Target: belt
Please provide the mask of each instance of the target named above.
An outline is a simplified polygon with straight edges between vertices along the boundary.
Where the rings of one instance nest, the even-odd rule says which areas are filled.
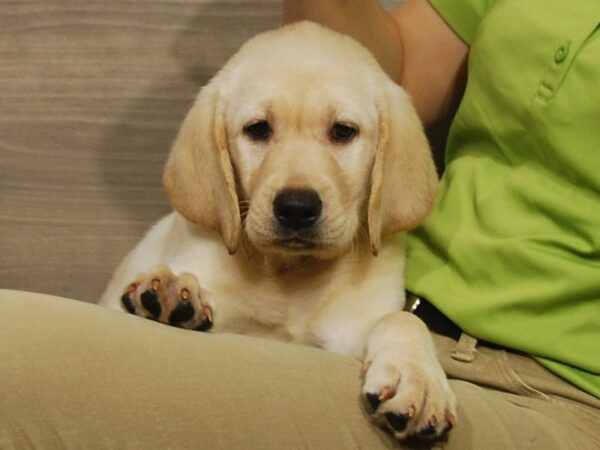
[[[453,339],[457,341],[462,333],[462,329],[446,316],[427,300],[408,291],[406,291],[406,298],[407,298],[405,310],[406,310],[414,314],[418,317],[426,324],[430,331]]]

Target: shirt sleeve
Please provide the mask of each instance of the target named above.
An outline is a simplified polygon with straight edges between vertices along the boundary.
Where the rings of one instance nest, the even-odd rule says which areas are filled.
[[[431,5],[444,20],[463,41],[469,45],[471,45],[479,25],[487,9],[493,0],[428,0]]]

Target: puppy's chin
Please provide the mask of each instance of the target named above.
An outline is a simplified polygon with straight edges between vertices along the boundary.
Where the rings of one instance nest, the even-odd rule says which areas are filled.
[[[316,259],[326,260],[338,257],[350,249],[350,242],[345,245],[324,243],[316,239],[307,239],[299,237],[285,237],[277,236],[270,238],[266,238],[262,237],[258,238],[248,235],[250,243],[258,250],[265,255],[277,257],[312,257]]]

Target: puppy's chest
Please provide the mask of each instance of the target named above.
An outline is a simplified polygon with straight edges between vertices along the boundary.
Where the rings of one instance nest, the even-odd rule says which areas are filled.
[[[216,324],[216,331],[221,331],[251,334],[273,337],[288,341],[305,341],[310,340],[310,336],[306,336],[307,324],[318,309],[328,301],[332,294],[332,282],[323,275],[305,279],[300,283],[292,277],[281,276],[277,278],[267,277],[235,286],[230,283],[220,283],[214,286],[214,292],[219,318]]]

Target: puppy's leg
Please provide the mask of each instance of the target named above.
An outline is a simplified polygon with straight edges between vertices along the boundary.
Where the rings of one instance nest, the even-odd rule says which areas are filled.
[[[124,309],[133,314],[183,328],[199,331],[206,331],[211,328],[214,320],[215,302],[211,294],[200,286],[196,277],[189,273],[183,272],[176,277],[167,266],[158,266],[147,273],[139,275],[127,286],[121,297],[121,302]]]
[[[404,312],[393,312],[383,317],[375,326],[368,339],[366,356],[363,369],[364,377],[363,392],[373,411],[373,416],[377,421],[391,430],[397,438],[403,439],[410,435],[422,438],[435,438],[450,430],[456,424],[456,398],[437,359],[434,346],[427,327],[414,315]]]

